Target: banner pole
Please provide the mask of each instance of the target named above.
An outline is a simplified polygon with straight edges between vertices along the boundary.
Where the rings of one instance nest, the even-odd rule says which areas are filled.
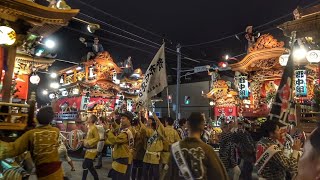
[[[168,85],[166,89],[167,95],[167,107],[168,113],[168,117],[171,117],[170,111],[170,107],[169,96]]]
[[[181,68],[181,46],[179,43],[177,46],[177,77],[176,94],[176,122],[178,122],[180,118],[180,84]]]

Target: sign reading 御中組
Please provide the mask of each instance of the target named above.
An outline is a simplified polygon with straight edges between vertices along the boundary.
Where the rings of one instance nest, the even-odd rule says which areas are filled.
[[[239,88],[239,96],[241,99],[248,98],[249,94],[248,83],[247,76],[240,76],[239,79],[238,90]]]
[[[307,79],[306,70],[296,70],[295,73],[295,84],[296,96],[307,96]]]

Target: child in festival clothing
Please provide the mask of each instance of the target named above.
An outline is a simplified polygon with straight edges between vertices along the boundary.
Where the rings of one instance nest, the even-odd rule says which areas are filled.
[[[226,171],[222,163],[216,153],[210,145],[208,145],[201,140],[201,133],[204,129],[204,119],[201,113],[192,113],[188,119],[189,138],[188,137],[171,145],[171,152],[168,172],[165,179],[168,180],[181,180],[190,179],[213,180],[228,180],[228,176]]]
[[[59,157],[58,148],[59,144],[58,141],[59,133],[59,129],[52,127],[49,123],[54,119],[54,113],[52,107],[47,106],[40,109],[36,116],[38,124],[36,128],[26,132],[14,142],[8,143],[0,141],[0,160],[17,156],[27,151],[31,151],[31,155],[36,167],[36,173],[39,180],[63,180],[63,171],[61,166],[61,162]]]

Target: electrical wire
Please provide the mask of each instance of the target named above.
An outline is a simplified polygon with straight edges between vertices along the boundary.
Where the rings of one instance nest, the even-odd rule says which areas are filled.
[[[102,41],[108,42],[119,45],[133,49],[137,50],[150,54],[154,54],[154,53],[147,51],[143,49],[142,49],[132,46],[122,43],[108,39],[103,37],[99,37],[99,39],[104,40]],[[81,34],[84,34],[88,36],[94,37],[96,35],[94,35],[90,33],[84,32],[80,30],[67,26],[65,27],[64,28],[77,32]]]
[[[108,33],[112,34],[125,39],[133,41],[138,43],[152,47],[158,49],[159,47],[148,44],[134,39],[130,38],[126,36],[115,33],[104,29],[99,29],[101,30]]]
[[[79,2],[84,5],[93,9],[101,13],[111,17],[117,20],[127,24],[141,30],[150,34],[154,36],[158,37],[162,39],[165,39],[171,42],[170,40],[165,38],[162,36],[150,31],[143,28],[132,23],[115,16],[102,10],[95,7],[84,2],[80,0],[76,1]]]
[[[158,49],[159,49],[159,47],[151,45],[141,41],[125,36],[108,30],[101,28],[100,29],[100,30],[114,35],[122,38],[136,42],[153,48]],[[129,32],[117,27],[113,26],[114,27],[121,30],[131,34],[135,36],[153,43],[157,45],[161,46],[161,44],[158,44],[144,38]],[[168,51],[166,52],[174,55],[177,55],[177,52],[167,47],[164,48]],[[180,54],[184,56],[183,58],[188,59],[186,60],[193,61],[199,63],[199,61],[193,59],[186,56],[188,55],[182,53]],[[100,22],[104,24],[108,24],[102,21],[92,17],[88,15],[85,15]],[[84,15],[86,14],[81,13]],[[109,40],[108,40],[108,41],[112,42]],[[109,23],[108,25],[110,25]]]
[[[93,17],[89,15],[83,13],[79,13],[79,14],[87,17],[100,23],[110,27],[118,30],[133,36],[146,41],[156,45],[159,46],[161,46],[161,44],[157,43],[145,38],[138,35],[125,30],[110,24],[103,21],[99,19]],[[172,53],[175,53],[176,55],[176,51],[167,47],[164,48]],[[125,36],[124,36],[122,37],[129,38]],[[181,55],[188,56],[184,54],[183,54]],[[105,31],[107,30],[103,29],[101,30],[105,30]]]
[[[110,24],[98,19],[86,14],[80,12],[79,15],[86,16],[86,17],[98,22],[105,25],[115,29],[123,32],[133,36],[141,39],[156,45],[161,46],[161,44],[153,42],[154,41],[149,40],[138,35],[125,30]]]
[[[99,36],[99,40],[106,41],[104,42],[109,42],[115,44],[129,48],[141,51],[142,52],[144,52],[148,54],[154,55],[155,53],[147,51],[143,49],[132,46],[122,43],[112,40]],[[89,36],[93,37],[96,36],[90,33],[84,32],[80,30],[70,27],[66,26],[67,27],[63,27],[65,28],[75,32]],[[190,64],[183,62],[182,63],[182,64],[189,65],[190,65]],[[157,49],[160,47],[156,47]],[[171,60],[170,58],[169,60]]]
[[[245,34],[245,31],[241,31],[241,32],[224,37],[213,40],[200,43],[184,45],[181,46],[184,47],[191,47],[204,45],[213,43],[217,42],[234,37],[244,34]],[[270,24],[278,21],[282,19],[286,18],[291,15],[292,15],[292,13],[288,13],[288,14],[282,16],[266,23],[262,24],[258,26],[254,27],[254,29],[258,29]],[[320,0],[315,1],[317,2],[311,3],[309,4],[304,7],[305,8],[311,7],[312,6],[320,2]]]

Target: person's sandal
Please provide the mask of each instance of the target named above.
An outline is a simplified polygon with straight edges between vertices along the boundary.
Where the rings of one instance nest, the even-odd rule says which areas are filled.
[[[71,171],[75,171],[75,168],[72,168]]]

